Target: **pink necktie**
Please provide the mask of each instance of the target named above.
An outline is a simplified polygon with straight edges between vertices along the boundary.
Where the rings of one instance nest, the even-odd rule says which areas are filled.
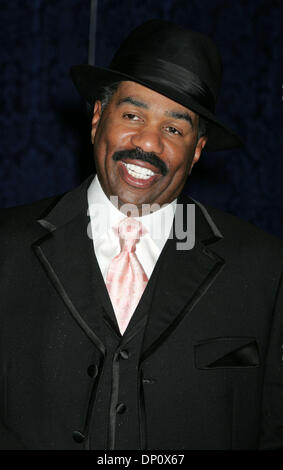
[[[117,230],[120,242],[121,250],[119,254],[112,259],[107,273],[106,284],[109,294],[116,316],[121,334],[123,334],[126,329],[131,317],[135,310],[146,286],[148,279],[135,253],[136,248],[136,244],[140,237],[145,233],[141,223],[134,219],[129,217],[122,220],[119,225]]]

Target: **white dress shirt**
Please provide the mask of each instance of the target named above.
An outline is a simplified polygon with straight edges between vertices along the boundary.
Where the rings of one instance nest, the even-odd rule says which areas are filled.
[[[118,236],[113,232],[113,227],[117,227],[120,221],[126,217],[108,198],[103,191],[97,176],[95,176],[88,189],[88,201],[90,220],[90,226],[89,235],[93,240],[94,250],[105,282],[108,269],[113,257],[120,253],[120,244]],[[159,256],[169,236],[176,208],[177,199],[171,203],[162,207],[154,212],[140,217],[135,217],[136,220],[140,221],[146,230],[146,234],[140,238],[136,246],[136,254],[149,280]]]

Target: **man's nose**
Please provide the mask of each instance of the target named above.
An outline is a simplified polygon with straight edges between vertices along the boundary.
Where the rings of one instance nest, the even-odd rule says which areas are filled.
[[[133,146],[141,148],[145,152],[152,152],[157,154],[161,154],[163,150],[163,145],[162,140],[160,134],[157,129],[152,128],[148,127],[138,131],[138,132],[133,135],[131,139]]]

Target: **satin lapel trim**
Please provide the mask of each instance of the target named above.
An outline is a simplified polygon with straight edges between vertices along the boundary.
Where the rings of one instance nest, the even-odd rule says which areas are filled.
[[[101,324],[102,304],[99,295],[99,285],[93,280],[97,279],[100,273],[93,273],[98,269],[93,248],[92,240],[87,235],[87,229],[88,219],[87,214],[81,213],[65,225],[56,229],[33,244],[34,251],[52,284],[55,288],[58,294],[76,322],[80,326],[87,336],[96,346],[103,355],[105,355],[105,348],[102,339]]]
[[[176,236],[168,240],[155,268],[159,273],[153,298],[145,334],[141,362],[149,356],[175,329],[182,320],[194,307],[206,293],[224,267],[225,261],[207,246],[224,238],[215,224],[214,228],[204,215],[203,207],[196,202],[196,240],[194,248],[190,250],[176,250]]]

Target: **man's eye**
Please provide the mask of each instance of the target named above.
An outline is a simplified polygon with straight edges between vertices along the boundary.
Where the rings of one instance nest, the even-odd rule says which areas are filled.
[[[139,119],[138,116],[135,115],[131,113],[126,113],[122,116],[125,118],[132,121],[137,121]]]
[[[166,130],[171,134],[176,135],[180,135],[181,137],[182,133],[180,131],[175,128],[171,126],[167,126],[169,127],[166,127]]]

